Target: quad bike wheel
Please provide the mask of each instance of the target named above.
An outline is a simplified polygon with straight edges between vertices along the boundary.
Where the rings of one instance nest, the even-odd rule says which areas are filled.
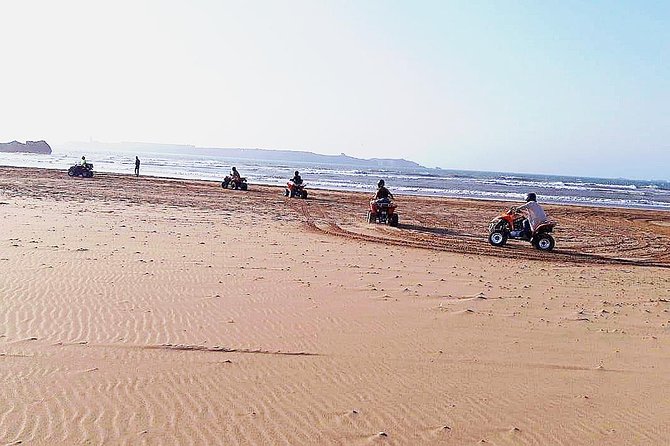
[[[88,171],[85,173],[85,177],[87,178],[91,178],[93,177],[93,173],[92,171]]]
[[[490,244],[494,246],[503,246],[506,244],[507,240],[508,237],[506,233],[501,231],[493,231],[495,232],[491,232],[488,238]]]
[[[374,223],[376,218],[376,214],[370,211],[368,211],[367,214],[367,222],[370,223]]]
[[[533,244],[538,250],[545,251],[550,251],[554,248],[555,244],[555,240],[551,235],[547,234],[541,234],[534,240]]]
[[[241,190],[246,191],[248,188],[247,183],[241,183],[240,188]]]
[[[393,227],[397,227],[398,225],[398,214],[395,214],[395,213],[391,215],[390,219],[387,220],[389,225]]]
[[[287,189],[285,189],[284,194],[285,197],[289,197],[290,193],[291,192]]]
[[[72,177],[75,176],[75,167],[73,166],[69,168],[68,172],[68,176]]]
[[[307,199],[308,194],[306,190],[305,192],[303,189],[302,193],[302,197],[303,199]]]

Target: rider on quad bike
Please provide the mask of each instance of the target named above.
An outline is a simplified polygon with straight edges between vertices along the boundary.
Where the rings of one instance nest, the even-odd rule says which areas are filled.
[[[526,197],[526,203],[518,207],[513,207],[508,211],[493,219],[489,226],[489,242],[495,246],[504,246],[508,239],[512,239],[528,241],[536,248],[543,251],[551,251],[555,245],[555,241],[551,234],[557,223],[549,221],[542,207],[538,204],[534,193],[529,193]]]
[[[230,175],[226,176],[222,184],[222,188],[227,188],[229,187],[235,189],[247,190],[247,183],[245,177],[241,177],[235,166],[233,166]]]
[[[80,176],[85,178],[89,178],[93,176],[93,164],[87,162],[85,156],[82,156],[80,162],[70,167],[68,171],[68,176],[72,177],[76,176]]]
[[[308,194],[304,187],[303,181],[297,169],[294,173],[294,177],[289,180],[285,189],[284,194],[287,197],[296,197],[306,199]]]
[[[299,173],[300,172],[296,170],[294,173],[294,177],[289,181],[291,181],[296,185],[302,185],[303,181]]]
[[[390,202],[390,200],[394,198],[390,191],[385,187],[385,182],[382,178],[378,183],[378,188],[374,197],[377,203],[386,203]]]
[[[231,176],[233,180],[235,180],[239,181],[241,178],[241,176],[237,170],[236,167],[233,166],[231,170],[231,172],[230,176]]]
[[[398,226],[398,215],[395,211],[396,207],[391,200],[394,198],[392,194],[385,186],[384,179],[378,181],[378,188],[373,198],[370,202],[370,208],[367,217],[369,223],[377,222],[381,223],[385,223],[391,226]]]
[[[516,211],[523,214],[526,218],[523,223],[525,235],[530,239],[532,233],[536,231],[539,225],[548,221],[546,214],[541,206],[537,202],[536,193],[528,193],[525,200],[526,202],[524,205],[516,207]]]

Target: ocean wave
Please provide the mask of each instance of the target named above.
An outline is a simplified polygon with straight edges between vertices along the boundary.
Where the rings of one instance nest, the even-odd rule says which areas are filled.
[[[283,187],[296,169],[300,170],[308,187],[326,189],[360,191],[375,191],[377,180],[383,177],[394,194],[456,197],[519,202],[530,191],[537,192],[543,202],[587,205],[670,209],[670,181],[631,181],[616,179],[583,178],[521,174],[508,174],[497,172],[480,172],[437,170],[410,173],[385,169],[358,169],[341,166],[309,165],[288,165],[284,162],[242,161],[187,154],[164,154],[146,153],[140,156],[142,162],[141,175],[183,179],[196,179],[220,181],[228,173],[232,165],[236,165],[240,171],[251,183]],[[81,154],[72,152],[55,152],[51,155],[0,153],[0,165],[65,169],[80,159]],[[134,154],[123,153],[91,152],[90,161],[94,163],[96,171],[131,174],[134,166]]]

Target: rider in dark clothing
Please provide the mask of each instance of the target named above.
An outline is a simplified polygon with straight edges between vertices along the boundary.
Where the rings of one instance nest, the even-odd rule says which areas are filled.
[[[297,185],[301,185],[303,181],[300,175],[299,176],[299,171],[296,170],[294,173],[294,177],[291,180],[293,183]]]
[[[230,183],[236,190],[240,188],[242,183],[242,179],[241,176],[237,170],[236,167],[232,167],[231,170],[229,178],[230,182]]]
[[[376,200],[383,200],[388,202],[391,199],[393,199],[393,196],[389,190],[385,187],[385,183],[384,180],[379,180],[378,184],[378,188],[374,198]]]

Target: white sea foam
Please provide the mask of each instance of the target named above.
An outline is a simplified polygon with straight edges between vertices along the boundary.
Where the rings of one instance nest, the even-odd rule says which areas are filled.
[[[141,153],[141,175],[186,179],[221,180],[234,164],[252,184],[284,186],[295,170],[299,170],[310,188],[359,191],[373,191],[379,179],[384,178],[394,194],[458,197],[507,201],[520,201],[528,191],[535,191],[543,202],[609,206],[670,209],[670,182],[644,182],[613,179],[602,179],[480,172],[429,170],[413,172],[397,172],[386,169],[362,169],[358,167],[323,165],[290,165],[279,161],[265,162],[186,154],[171,154]],[[64,171],[81,157],[80,153],[55,151],[52,155],[0,153],[0,165],[61,169]],[[86,155],[89,161],[94,163],[95,171],[133,174],[135,153],[94,152]]]

